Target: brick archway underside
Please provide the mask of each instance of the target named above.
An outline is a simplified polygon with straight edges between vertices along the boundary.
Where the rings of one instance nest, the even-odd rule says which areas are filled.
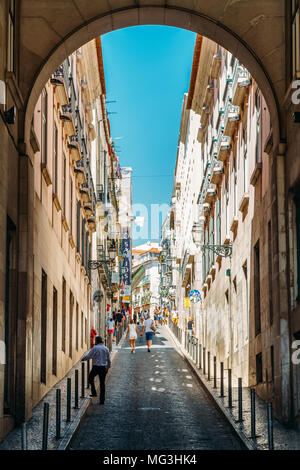
[[[257,82],[263,93],[270,111],[273,129],[273,141],[275,145],[280,141],[280,114],[279,103],[282,103],[285,92],[285,20],[284,3],[277,0],[214,0],[203,0],[143,0],[50,0],[22,0],[20,15],[20,88],[26,104],[26,112],[24,126],[24,141],[29,142],[31,120],[37,99],[48,78],[70,53],[95,37],[121,28],[149,24],[172,26],[190,30],[208,37],[227,49],[245,65]]]

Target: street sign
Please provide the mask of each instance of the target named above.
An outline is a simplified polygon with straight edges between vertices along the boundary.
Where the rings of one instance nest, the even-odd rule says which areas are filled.
[[[197,303],[201,301],[201,295],[199,291],[195,289],[193,290],[189,293],[189,298],[192,303]]]

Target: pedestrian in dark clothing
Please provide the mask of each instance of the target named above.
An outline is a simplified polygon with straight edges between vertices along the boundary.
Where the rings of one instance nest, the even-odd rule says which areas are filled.
[[[118,323],[122,323],[123,316],[120,310],[119,310],[117,314],[116,313],[116,318]]]
[[[92,359],[92,364],[93,366],[88,379],[91,386],[91,396],[96,397],[97,395],[94,383],[94,379],[98,374],[100,383],[100,404],[104,404],[105,400],[105,378],[108,370],[111,366],[110,354],[108,348],[103,344],[103,340],[100,336],[96,336],[95,341],[95,345],[82,359],[82,361]]]

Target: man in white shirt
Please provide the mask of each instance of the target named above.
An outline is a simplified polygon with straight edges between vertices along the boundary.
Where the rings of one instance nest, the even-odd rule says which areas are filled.
[[[151,327],[154,326],[154,322],[153,319],[151,319],[149,314],[148,314],[146,319],[144,322],[142,332],[142,336],[145,329],[146,331],[146,339],[148,348],[148,352],[151,352],[151,348],[153,337],[154,334],[155,336],[155,332],[152,329]]]
[[[111,366],[110,354],[108,349],[105,345],[104,347],[102,339],[100,336],[96,336],[95,341],[95,346],[86,354],[82,357],[82,361],[92,359],[92,364],[93,366],[88,379],[91,386],[91,395],[89,396],[95,397],[97,395],[94,383],[94,379],[98,374],[100,383],[100,404],[104,404],[105,398],[105,378],[108,370]]]

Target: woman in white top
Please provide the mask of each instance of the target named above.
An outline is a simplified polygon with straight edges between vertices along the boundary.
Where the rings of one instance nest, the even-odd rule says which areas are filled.
[[[135,354],[135,344],[137,337],[137,333],[141,336],[142,336],[135,323],[133,319],[131,319],[127,330],[126,338],[127,340],[128,336],[129,333],[129,337],[131,349],[131,353]]]

